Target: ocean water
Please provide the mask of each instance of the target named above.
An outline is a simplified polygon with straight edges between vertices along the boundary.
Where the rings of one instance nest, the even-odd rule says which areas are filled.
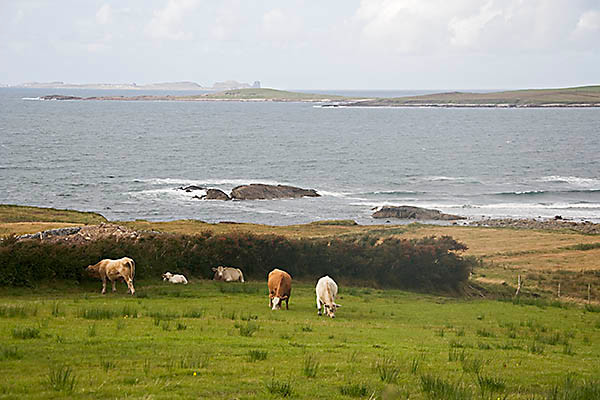
[[[600,222],[600,109],[448,109],[422,108],[322,108],[309,103],[240,102],[190,102],[36,101],[37,96],[56,93],[86,96],[114,94],[135,95],[140,93],[74,90],[0,89],[0,203],[56,207],[98,212],[112,220],[168,220],[191,218],[209,222],[228,221],[283,225],[327,219],[352,219],[362,224],[386,222],[370,218],[374,208],[385,205],[412,205],[437,209],[473,219],[505,217],[561,217]],[[288,184],[317,190],[323,197],[279,200],[237,201],[200,201],[194,195],[175,188],[191,184],[229,191],[235,186],[250,183]]]

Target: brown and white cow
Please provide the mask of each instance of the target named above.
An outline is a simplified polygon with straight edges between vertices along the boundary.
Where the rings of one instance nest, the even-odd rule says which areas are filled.
[[[321,315],[321,308],[323,308],[326,315],[332,318],[335,318],[335,312],[337,308],[342,306],[335,303],[335,299],[337,295],[338,291],[338,287],[334,280],[328,276],[324,276],[318,280],[316,287],[316,300],[318,315]]]
[[[289,309],[289,298],[291,294],[292,277],[287,272],[277,269],[273,269],[268,275],[269,304],[272,310],[281,309],[281,305],[284,300],[286,303],[286,309]]]
[[[96,277],[102,279],[102,294],[106,294],[106,282],[108,278],[112,283],[112,291],[116,293],[116,281],[120,279],[125,281],[131,294],[134,295],[135,291],[133,281],[135,274],[135,262],[130,258],[124,257],[118,260],[104,259],[94,265],[89,265],[86,270],[90,276]]]
[[[213,280],[229,282],[236,281],[244,282],[244,279],[242,271],[239,268],[219,266],[211,269],[215,272]]]

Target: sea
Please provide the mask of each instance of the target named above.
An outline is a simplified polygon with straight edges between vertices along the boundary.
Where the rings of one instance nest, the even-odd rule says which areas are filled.
[[[133,96],[143,92],[133,91],[0,88],[0,204],[16,204],[99,212],[110,220],[136,220],[165,221],[190,218],[210,222],[245,222],[278,225],[298,224],[321,220],[350,219],[362,224],[402,224],[406,221],[372,219],[373,210],[385,205],[406,205],[430,208],[467,217],[468,221],[492,218],[561,218],[600,223],[600,109],[568,108],[529,109],[321,107],[312,103],[249,102],[83,101],[42,101],[39,96],[54,94],[83,96],[116,95]],[[283,184],[318,190],[319,198],[242,201],[198,200],[195,194],[177,188],[192,185],[229,191],[236,186],[251,183]],[[391,97],[430,93],[435,91],[324,91],[319,92],[369,97]]]

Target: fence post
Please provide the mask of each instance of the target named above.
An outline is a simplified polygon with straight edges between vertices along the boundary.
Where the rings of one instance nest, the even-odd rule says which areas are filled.
[[[587,300],[588,304],[590,304],[591,298],[591,285],[589,282],[588,284],[587,296]]]
[[[522,284],[522,281],[520,273],[518,276],[518,280],[517,289],[515,295],[516,296],[518,296],[520,292]]]
[[[561,296],[561,285],[559,281],[558,286],[557,297],[560,298]]]

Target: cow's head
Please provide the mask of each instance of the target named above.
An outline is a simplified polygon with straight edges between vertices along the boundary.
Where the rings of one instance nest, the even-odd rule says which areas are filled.
[[[163,281],[171,280],[169,279],[174,275],[169,272],[165,272],[167,273],[162,274]]]
[[[90,265],[86,267],[86,272],[89,276],[94,277],[99,277],[98,266],[96,265]]]
[[[342,306],[333,302],[332,305],[324,304],[324,308],[326,315],[327,315],[332,318],[335,318],[335,313],[337,308]]]
[[[214,279],[215,280],[223,280],[224,278],[223,273],[224,275],[225,268],[222,266],[217,266],[219,267],[214,267],[211,269],[215,272]]]

